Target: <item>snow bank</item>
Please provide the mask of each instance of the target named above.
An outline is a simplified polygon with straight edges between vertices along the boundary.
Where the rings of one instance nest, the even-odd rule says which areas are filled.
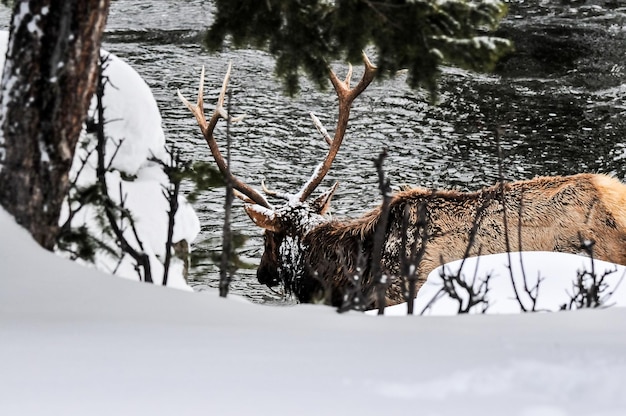
[[[271,307],[220,299],[215,292],[189,293],[120,279],[80,266],[44,251],[0,208],[0,364],[0,415],[163,415],[182,414],[238,415],[370,415],[412,413],[428,415],[558,416],[569,415],[621,416],[626,413],[626,397],[622,392],[626,377],[626,308],[541,314],[442,317],[382,318],[353,313],[339,315],[331,308],[320,306]]]
[[[537,296],[536,311],[559,311],[564,304],[568,304],[574,291],[573,286],[579,272],[594,271],[599,278],[606,273],[605,281],[607,285],[604,294],[612,293],[606,300],[606,306],[626,306],[626,267],[598,260],[593,261],[588,257],[564,253],[546,252],[511,253],[511,261],[513,277],[518,294],[526,309],[532,309],[532,303],[524,288],[524,276],[526,276],[527,287],[531,288],[535,286],[538,278],[542,278]],[[485,313],[490,314],[522,312],[515,295],[508,266],[509,262],[506,253],[467,258],[464,263],[460,260],[449,263],[444,266],[447,275],[456,275],[462,265],[461,276],[466,283],[472,282],[475,290],[489,275],[488,307]],[[442,266],[430,273],[425,284],[421,288],[414,302],[414,312],[420,314],[423,310],[425,315],[457,315],[459,306],[459,302],[447,296],[438,297],[437,301],[430,305],[444,284],[441,277]],[[406,315],[407,311],[406,303],[386,308],[386,315]],[[458,292],[463,298],[464,306],[468,301],[467,292],[457,286]],[[470,313],[482,313],[483,303],[471,308]]]

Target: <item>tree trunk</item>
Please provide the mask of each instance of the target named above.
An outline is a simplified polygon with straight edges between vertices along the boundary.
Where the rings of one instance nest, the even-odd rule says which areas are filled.
[[[96,84],[99,49],[111,0],[16,0],[14,9],[7,55],[0,91],[0,204],[15,217],[18,223],[27,228],[39,244],[51,251],[54,247],[59,228],[58,221],[61,207],[69,186],[68,177],[76,146]]]

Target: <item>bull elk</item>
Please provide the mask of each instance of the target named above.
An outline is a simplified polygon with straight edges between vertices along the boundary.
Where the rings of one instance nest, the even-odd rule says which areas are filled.
[[[626,186],[614,178],[598,174],[580,174],[571,176],[553,176],[500,184],[471,193],[417,188],[402,191],[394,195],[389,205],[380,266],[390,278],[386,287],[385,300],[388,305],[405,302],[407,293],[406,281],[400,277],[403,259],[408,251],[421,252],[419,263],[413,272],[419,288],[426,276],[443,261],[448,262],[470,255],[501,253],[508,249],[534,251],[581,252],[580,237],[595,241],[594,254],[596,258],[626,265]],[[193,105],[178,92],[179,97],[194,115],[222,175],[227,177],[240,198],[244,200],[244,209],[255,224],[265,230],[265,247],[257,272],[258,281],[270,287],[282,284],[303,303],[322,301],[339,307],[345,300],[345,296],[354,285],[353,276],[357,267],[361,266],[360,294],[367,298],[367,307],[375,307],[371,261],[373,257],[374,233],[381,220],[381,208],[376,208],[357,219],[337,220],[328,218],[327,214],[337,183],[313,200],[309,198],[328,172],[340,147],[347,128],[352,103],[366,88],[374,78],[376,69],[364,54],[364,73],[357,85],[351,88],[351,67],[345,80],[341,81],[330,68],[329,77],[338,97],[339,114],[334,136],[330,136],[312,113],[313,121],[329,146],[328,154],[297,193],[289,194],[271,191],[262,183],[262,192],[242,182],[231,173],[220,151],[213,131],[221,118],[236,121],[224,110],[224,98],[230,75],[229,65],[216,106],[208,122],[204,115],[203,102],[204,68],[201,75],[197,104]],[[280,207],[274,207],[265,196],[286,201]],[[507,233],[503,213],[508,213],[508,223],[514,232]]]

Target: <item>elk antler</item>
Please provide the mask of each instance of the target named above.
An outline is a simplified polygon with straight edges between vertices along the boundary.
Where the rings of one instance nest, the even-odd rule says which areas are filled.
[[[198,124],[222,175],[232,184],[233,188],[255,203],[266,208],[272,208],[263,195],[234,176],[231,172],[219,149],[217,142],[213,134],[215,128],[220,118],[234,122],[240,121],[243,117],[232,118],[224,108],[224,100],[230,76],[232,63],[228,67],[219,96],[216,107],[209,121],[205,119],[203,104],[204,74],[204,65],[202,68],[198,92],[197,104],[193,106],[178,90],[178,96],[196,118]]]
[[[264,180],[262,180],[261,183],[262,189],[265,194],[271,196],[287,200],[289,200],[293,197],[289,194],[283,193],[271,190],[267,187]]]
[[[302,188],[297,195],[298,199],[302,202],[307,199],[321,182],[330,169],[341,145],[348,124],[351,106],[354,99],[362,93],[372,81],[376,72],[376,68],[370,61],[367,56],[363,52],[363,59],[365,67],[364,73],[360,81],[354,88],[350,89],[350,83],[352,72],[352,67],[350,66],[345,81],[341,81],[331,69],[329,69],[329,76],[337,94],[339,102],[339,112],[337,125],[334,136],[332,140],[317,118],[313,114],[312,117],[316,126],[330,146],[328,153],[324,161],[317,166],[313,174],[309,180]]]

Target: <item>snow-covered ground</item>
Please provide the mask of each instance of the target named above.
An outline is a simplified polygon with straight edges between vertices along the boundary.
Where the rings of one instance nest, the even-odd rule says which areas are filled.
[[[0,415],[159,415],[188,414],[235,415],[379,415],[383,414],[564,416],[569,415],[623,416],[626,412],[626,308],[566,312],[505,315],[438,317],[377,317],[354,313],[340,315],[330,308],[321,306],[271,307],[218,297],[215,292],[191,293],[120,279],[73,263],[40,249],[3,209],[0,213]]]

